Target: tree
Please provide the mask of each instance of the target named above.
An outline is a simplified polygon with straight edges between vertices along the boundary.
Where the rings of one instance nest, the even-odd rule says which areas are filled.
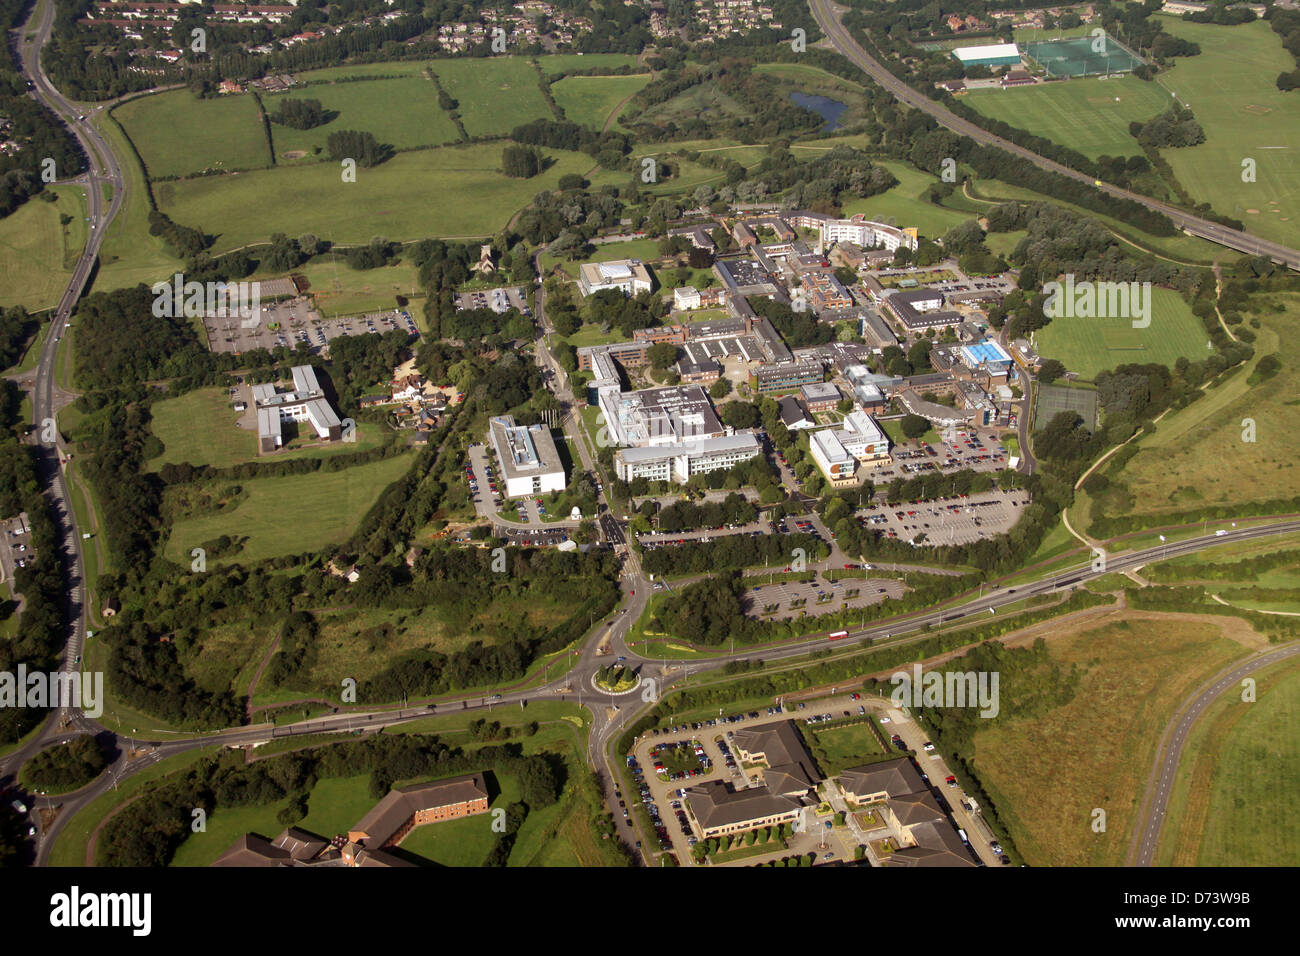
[[[502,152],[502,171],[507,177],[526,179],[537,175],[542,169],[542,159],[540,154],[535,148],[527,146],[512,145],[505,146]]]
[[[647,358],[653,368],[662,371],[673,365],[677,359],[678,349],[676,345],[671,343],[657,343],[647,348]]]
[[[1048,359],[1043,362],[1038,374],[1038,381],[1042,384],[1050,384],[1058,379],[1065,373],[1066,369],[1062,362],[1055,359]]]
[[[709,390],[709,396],[715,400],[723,399],[731,392],[732,386],[729,379],[722,377],[712,384]]]
[[[919,438],[927,432],[930,428],[930,422],[925,418],[916,414],[908,413],[901,420],[901,429],[904,435],[910,439],[914,439]]]

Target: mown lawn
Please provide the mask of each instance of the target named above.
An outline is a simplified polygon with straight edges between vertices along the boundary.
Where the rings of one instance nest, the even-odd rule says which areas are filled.
[[[972,90],[962,98],[965,103],[986,116],[1051,140],[1094,159],[1102,155],[1119,156],[1139,155],[1142,151],[1136,138],[1129,133],[1130,121],[1144,122],[1169,109],[1170,95],[1156,83],[1143,81],[1133,76],[1120,78],[1084,77],[1020,88]]]
[[[1201,320],[1193,314],[1190,305],[1175,291],[1152,287],[1150,326],[1142,329],[1133,329],[1134,316],[1094,317],[1057,317],[1037,332],[1036,344],[1041,355],[1059,360],[1086,380],[1092,380],[1100,372],[1124,364],[1141,364],[1154,363],[1170,366],[1180,357],[1199,359],[1207,355],[1208,335]]]
[[[444,90],[457,102],[462,121],[469,136],[496,135],[507,134],[517,126],[539,118],[554,118],[541,92],[538,74],[528,60],[518,57],[495,57],[489,60],[465,58],[433,61],[432,66]]]
[[[265,105],[272,116],[284,100],[318,99],[325,110],[335,114],[329,122],[309,130],[299,130],[274,122],[270,126],[277,162],[292,162],[297,158],[285,154],[304,152],[303,162],[318,161],[317,151],[324,155],[329,134],[343,129],[371,132],[378,142],[398,149],[455,143],[460,135],[448,113],[440,108],[432,79],[421,76],[314,85],[282,97],[267,98]]]

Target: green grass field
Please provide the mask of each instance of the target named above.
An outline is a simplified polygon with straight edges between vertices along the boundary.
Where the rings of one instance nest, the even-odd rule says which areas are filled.
[[[187,90],[175,90],[133,100],[117,108],[114,113],[133,141],[151,177],[182,176],[210,169],[241,170],[265,167],[270,164],[268,145],[256,100],[251,95],[244,95],[199,99]]]
[[[343,182],[338,165],[327,163],[260,171],[232,177],[210,177],[155,185],[155,195],[163,211],[182,223],[199,223],[218,237],[212,250],[213,254],[269,239],[276,231],[296,236],[309,231],[337,243],[368,242],[375,234],[399,241],[428,237],[471,238],[494,234],[540,191],[554,188],[562,174],[587,172],[593,161],[582,153],[545,150],[557,160],[548,170],[530,179],[510,179],[499,172],[503,143],[491,143],[406,152],[374,168],[358,168],[356,182]],[[246,215],[249,209],[258,209],[258,216]]]
[[[294,274],[305,276],[309,284],[309,291],[322,315],[333,316],[396,308],[396,296],[401,295],[410,298],[423,293],[418,280],[418,269],[404,257],[392,265],[370,270],[353,270],[346,264],[325,256],[316,258],[295,270]],[[418,307],[411,311],[418,324],[424,319]]]
[[[469,136],[508,134],[514,127],[538,118],[554,118],[541,92],[537,72],[527,59],[516,57],[496,57],[487,61],[467,58],[434,61],[432,65],[444,90],[457,101],[462,121]]]
[[[1199,358],[1207,354],[1208,337],[1202,324],[1182,297],[1172,290],[1152,288],[1151,327],[1143,329],[1132,329],[1132,317],[1090,318],[1057,318],[1036,333],[1038,351],[1045,357],[1058,359],[1089,381],[1099,372],[1122,364],[1154,362],[1171,366],[1178,357]]]
[[[1267,316],[1255,342],[1255,357],[1248,366],[1184,409],[1163,418],[1155,434],[1138,440],[1139,453],[1125,464],[1121,478],[1135,497],[1134,511],[1162,511],[1181,506],[1191,508],[1300,494],[1300,373],[1288,357],[1287,346],[1300,332],[1300,298],[1289,296],[1287,313]],[[1256,386],[1249,385],[1248,377],[1259,357],[1281,351],[1283,368],[1276,376]],[[1243,441],[1246,419],[1255,422],[1255,442]]]
[[[74,186],[49,186],[46,190],[58,199],[48,203],[38,196],[32,198],[7,217],[0,219],[0,302],[5,306],[23,305],[29,312],[55,306],[68,282],[88,235],[84,190]],[[73,220],[65,226],[59,220],[64,214]]]
[[[177,519],[165,547],[166,558],[189,566],[189,549],[225,534],[248,536],[243,550],[228,560],[251,562],[274,556],[318,550],[345,539],[382,492],[411,466],[411,456],[406,454],[376,462],[335,471],[283,477],[258,478],[241,481],[248,496],[229,512]]]
[[[148,188],[142,168],[132,160],[131,148],[125,135],[112,117],[99,112],[92,117],[96,127],[105,137],[116,155],[121,157],[126,197],[123,207],[107,229],[100,251],[100,263],[94,286],[96,292],[132,286],[139,283],[151,284],[180,270],[184,263],[167,252],[162,240],[149,234],[148,213]]]
[[[870,723],[865,722],[823,730],[806,730],[805,733],[813,737],[820,744],[826,760],[820,762],[823,773],[830,776],[867,762],[869,758],[886,753]]]
[[[634,74],[625,76],[582,76],[568,77],[551,85],[552,93],[568,120],[579,123],[599,131],[603,129],[606,122],[619,104],[646,85],[650,79],[649,74]]]
[[[1263,21],[1230,27],[1189,23],[1163,16],[1160,21],[1169,33],[1198,43],[1203,51],[1199,56],[1176,60],[1173,69],[1159,77],[1160,84],[1179,95],[1205,129],[1206,142],[1194,147],[1162,151],[1182,184],[1196,200],[1210,202],[1217,211],[1242,220],[1248,231],[1295,247],[1300,240],[1300,100],[1275,88],[1277,74],[1294,69],[1294,59],[1283,49],[1281,38]],[[1255,160],[1256,182],[1242,182],[1243,159]]]
[[[303,162],[317,161],[316,149],[324,156],[328,136],[337,130],[357,130],[371,132],[379,142],[400,149],[448,144],[458,141],[459,133],[448,113],[438,106],[436,89],[431,79],[419,75],[402,78],[312,85],[302,91],[266,99],[265,106],[272,115],[284,100],[318,99],[325,109],[338,114],[324,125],[308,130],[298,130],[272,121],[270,126],[277,162],[295,161],[289,153],[306,152]]]
[[[623,66],[635,67],[638,59],[635,55],[611,53],[590,53],[584,54],[563,54],[545,55],[537,58],[543,72],[550,77],[573,70],[588,70],[592,69],[613,70]]]
[[[874,220],[888,222],[903,228],[915,226],[923,237],[938,238],[954,226],[968,219],[973,218],[972,214],[937,206],[922,198],[924,192],[939,179],[921,172],[907,164],[896,162],[882,162],[900,183],[883,193],[864,199],[852,199],[843,204],[844,215],[849,216],[861,213]]]
[[[1168,109],[1170,96],[1156,84],[1128,76],[1117,79],[1081,78],[1061,82],[1004,90],[971,90],[962,101],[985,115],[1074,149],[1093,159],[1103,155],[1136,155],[1142,153],[1137,140],[1129,134],[1128,127],[1131,121],[1145,121]]]

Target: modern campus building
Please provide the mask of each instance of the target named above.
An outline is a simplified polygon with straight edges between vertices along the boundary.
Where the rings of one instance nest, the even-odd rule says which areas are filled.
[[[828,481],[835,487],[845,486],[853,483],[857,465],[857,459],[848,452],[838,438],[835,429],[825,429],[811,433],[809,445],[813,459]]]
[[[963,317],[959,312],[941,309],[945,300],[942,293],[926,288],[894,291],[885,297],[884,303],[887,308],[909,332],[919,330],[959,324],[963,321]]]
[[[608,433],[616,445],[647,447],[722,437],[728,432],[718,417],[703,387],[695,384],[648,389],[624,394],[603,389],[598,398]]]
[[[499,461],[507,498],[525,497],[555,491],[563,491],[566,486],[565,472],[549,428],[545,425],[518,426],[512,416],[492,417],[488,431]]]
[[[844,241],[852,243],[864,249],[882,247],[892,252],[902,247],[912,250],[917,248],[919,240],[918,230],[912,227],[900,228],[868,220],[860,214],[847,219],[836,219],[824,214],[807,211],[798,211],[786,217],[791,224],[800,228],[816,229],[823,244]]]
[[[793,721],[785,720],[735,732],[734,743],[738,756],[747,763],[764,763],[761,785],[737,790],[722,780],[712,781],[687,789],[685,803],[688,815],[702,838],[722,836],[760,827],[797,823],[807,807],[816,805],[815,790],[822,778]]]
[[[326,840],[295,828],[287,828],[271,841],[251,833],[242,836],[211,865],[223,867],[314,866],[386,867],[415,865],[388,851],[398,845],[415,827],[489,812],[489,792],[483,775],[476,773],[392,790],[345,834]]]
[[[325,398],[312,366],[299,366],[291,369],[293,390],[278,391],[273,383],[253,384],[251,391],[257,418],[259,450],[267,454],[283,446],[282,425],[287,422],[309,423],[321,439],[334,442],[342,437],[342,428],[340,420]]]
[[[607,289],[617,289],[630,297],[642,292],[651,292],[653,285],[653,280],[646,266],[638,260],[628,259],[597,263],[587,263],[580,266],[579,288],[583,296]]]
[[[836,778],[836,786],[850,807],[872,805],[900,846],[883,863],[887,866],[920,867],[964,867],[976,865],[969,849],[909,758],[900,758],[844,771]]]
[[[814,460],[828,481],[836,488],[854,483],[858,464],[878,465],[889,461],[889,440],[871,416],[859,408],[846,417],[841,428],[816,431],[810,435],[810,451]]]
[[[755,435],[748,432],[703,439],[675,442],[648,447],[622,448],[614,453],[615,473],[620,480],[629,481],[638,478],[655,481],[669,481],[684,483],[694,476],[716,470],[727,469],[762,454],[762,445]]]
[[[820,382],[802,386],[800,390],[800,396],[809,411],[813,413],[830,411],[836,408],[842,396],[837,386],[828,382]]]
[[[986,370],[996,375],[1006,375],[1013,363],[1013,357],[995,341],[990,338],[961,348],[962,361],[970,368],[976,370]]]
[[[952,51],[953,55],[964,67],[979,66],[995,66],[1018,65],[1021,59],[1019,48],[1014,42],[956,48]]]

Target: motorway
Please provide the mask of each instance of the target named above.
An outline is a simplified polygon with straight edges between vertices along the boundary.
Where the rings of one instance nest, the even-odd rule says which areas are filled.
[[[1241,231],[1228,228],[1152,198],[1104,183],[1097,187],[1093,178],[1042,156],[993,134],[953,113],[945,107],[907,85],[866,52],[839,19],[846,9],[826,0],[809,0],[811,9],[820,27],[836,50],[869,75],[878,84],[905,104],[929,114],[942,126],[984,145],[995,146],[1034,163],[1040,167],[1089,185],[1117,198],[1128,199],[1166,215],[1183,231],[1244,253],[1265,256],[1292,269],[1300,270],[1300,251]]]

